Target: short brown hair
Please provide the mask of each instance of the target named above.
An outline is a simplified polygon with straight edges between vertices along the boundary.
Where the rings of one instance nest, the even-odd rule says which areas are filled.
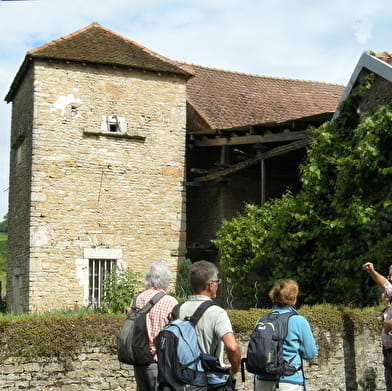
[[[297,282],[293,280],[289,279],[282,280],[278,280],[271,289],[269,293],[269,297],[274,305],[283,307],[287,305],[291,306],[295,305],[299,289]]]
[[[197,294],[205,289],[206,289],[208,283],[212,280],[217,278],[218,272],[216,265],[210,262],[203,260],[196,262],[192,264],[190,272],[190,281],[192,292],[195,294]]]

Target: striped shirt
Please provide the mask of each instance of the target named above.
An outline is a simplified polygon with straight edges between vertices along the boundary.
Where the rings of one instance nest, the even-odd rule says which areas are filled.
[[[392,332],[386,333],[383,327],[382,334],[382,343],[384,347],[388,349],[392,348]],[[384,292],[386,296],[390,299],[392,298],[392,284],[387,280],[384,285]],[[391,320],[392,318],[392,305],[391,305],[385,310],[384,315],[384,320]]]
[[[168,323],[168,317],[171,312],[173,308],[178,302],[173,296],[165,295],[158,301],[146,315],[146,325],[149,342],[150,350],[156,359],[155,355],[156,349],[153,343],[154,338],[158,335],[159,331]],[[141,308],[154,296],[159,292],[165,292],[161,289],[148,288],[143,293],[139,294],[136,300],[136,307]]]

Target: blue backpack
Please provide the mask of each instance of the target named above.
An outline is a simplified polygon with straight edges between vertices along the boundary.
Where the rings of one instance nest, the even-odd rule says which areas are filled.
[[[158,381],[160,390],[183,391],[206,391],[208,384],[213,381],[219,381],[225,383],[230,376],[225,368],[220,367],[218,360],[214,357],[201,352],[194,327],[207,308],[214,304],[210,299],[202,303],[191,317],[184,320],[177,319],[172,321],[163,328],[154,340],[158,361]],[[208,364],[212,365],[214,369],[223,371],[220,376],[219,372],[214,373],[208,372],[211,368],[204,368]],[[179,307],[172,312],[176,313]]]

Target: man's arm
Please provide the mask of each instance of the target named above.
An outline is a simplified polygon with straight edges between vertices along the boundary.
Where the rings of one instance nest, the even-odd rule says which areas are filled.
[[[241,354],[239,346],[235,339],[234,334],[230,332],[230,333],[225,334],[222,338],[222,340],[224,344],[226,353],[231,366],[229,369],[229,374],[233,375],[238,372],[240,366]]]
[[[387,279],[375,270],[374,267],[373,263],[368,262],[363,265],[362,268],[368,272],[376,283],[380,288],[384,289],[385,281],[386,283]]]

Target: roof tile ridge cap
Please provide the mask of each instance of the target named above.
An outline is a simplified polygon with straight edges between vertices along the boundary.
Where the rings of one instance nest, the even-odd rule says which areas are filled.
[[[169,63],[174,66],[179,67],[179,66],[176,61],[172,60],[153,51],[140,44],[135,41],[132,40],[101,25],[98,25],[100,28],[114,35],[123,40],[132,44],[148,54],[154,57],[156,57],[165,62]]]
[[[332,85],[341,87],[345,87],[344,86],[336,83],[331,83],[320,81],[291,78],[288,78],[273,76],[260,75],[256,74],[251,74],[243,72],[236,71],[226,70],[210,67],[185,62],[181,61],[177,61],[180,65],[186,66],[195,67],[219,72],[230,73],[238,75],[253,77],[258,78],[262,78],[274,80],[287,81],[293,81],[309,83],[314,83],[327,85],[331,86]]]
[[[215,71],[219,72],[230,73],[234,74],[243,75],[254,77],[265,77],[265,76],[253,74],[244,73],[244,72],[235,71],[227,70],[211,67],[200,65],[192,63],[189,63],[181,61],[176,61],[180,64],[184,66],[194,67],[201,68],[207,70]]]
[[[70,38],[80,34],[81,33],[89,29],[97,26],[102,27],[96,22],[94,22],[89,25],[78,30],[72,33],[70,33],[57,39],[53,40],[38,47],[30,50],[26,53],[29,55],[33,55],[38,52],[50,46],[55,45],[59,42]]]
[[[173,60],[176,64],[176,66],[180,67],[190,73],[194,75],[195,74],[195,70],[193,69],[191,64],[185,63],[185,62]]]
[[[365,52],[367,53],[374,56],[381,55],[385,55],[392,56],[392,52],[389,52],[385,50],[380,52],[378,51],[369,50]]]
[[[392,59],[392,52],[384,51],[380,52],[372,51],[368,50],[370,51],[367,51],[368,54],[381,60],[387,64],[390,65],[389,63],[384,60],[385,57],[389,59]]]

